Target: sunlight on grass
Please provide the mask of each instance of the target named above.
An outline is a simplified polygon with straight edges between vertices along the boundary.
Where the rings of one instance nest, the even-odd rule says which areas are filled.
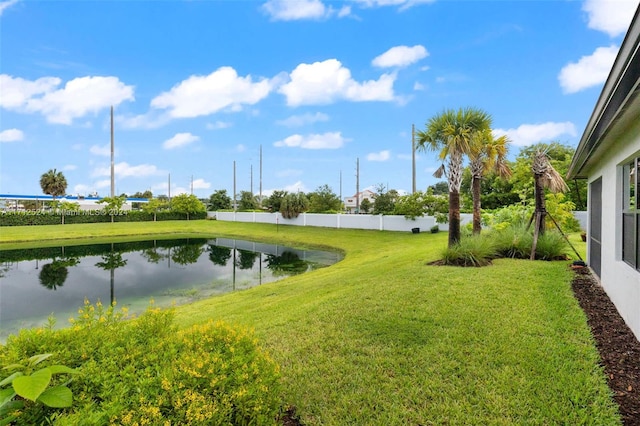
[[[503,424],[620,424],[585,317],[571,293],[569,261],[555,262],[499,259],[483,269],[426,265],[438,258],[447,241],[447,233],[419,234],[229,223],[206,221],[133,224],[72,225],[10,229],[0,235],[0,242],[31,241],[89,236],[98,239],[116,236],[175,233],[233,237],[309,247],[331,247],[345,253],[345,259],[332,266],[236,293],[210,298],[177,308],[177,323],[181,327],[216,319],[251,327],[281,367],[284,383],[283,403],[294,405],[306,425]],[[572,235],[571,242],[584,252],[584,243]]]

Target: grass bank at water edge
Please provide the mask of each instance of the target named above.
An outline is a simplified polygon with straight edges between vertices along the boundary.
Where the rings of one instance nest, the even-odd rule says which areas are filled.
[[[620,425],[583,312],[571,294],[569,263],[502,259],[482,268],[427,266],[446,244],[446,233],[420,234],[247,224],[207,221],[24,227],[5,229],[0,234],[0,249],[15,246],[17,241],[28,242],[87,237],[102,241],[115,236],[137,237],[177,233],[277,242],[288,245],[332,247],[345,253],[345,258],[336,265],[249,290],[200,301],[177,309],[177,320],[181,328],[213,318],[251,327],[282,368],[284,387],[283,402],[296,406],[302,421],[309,425],[358,425],[527,424]]]

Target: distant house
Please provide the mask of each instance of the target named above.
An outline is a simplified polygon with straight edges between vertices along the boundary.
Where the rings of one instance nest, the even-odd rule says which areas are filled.
[[[357,209],[361,204],[364,199],[368,199],[372,207],[375,202],[375,198],[376,194],[368,189],[363,191],[359,192],[353,196],[345,198],[344,202],[345,210],[349,213],[358,213]]]
[[[587,179],[589,187],[588,228],[588,263],[598,277],[604,289],[636,337],[640,339],[640,197],[638,189],[640,185],[640,9],[638,8],[579,144],[568,173],[568,179]]]

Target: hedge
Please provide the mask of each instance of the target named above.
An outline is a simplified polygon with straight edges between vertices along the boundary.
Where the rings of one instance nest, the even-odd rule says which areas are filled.
[[[133,222],[154,221],[154,214],[141,211],[122,211],[118,214],[112,216],[103,210],[93,210],[91,211],[82,211],[74,213],[67,212],[64,216],[64,223],[69,224],[92,223],[111,222],[113,217],[113,222]],[[31,211],[23,212],[2,212],[0,215],[0,226],[17,226],[40,225],[54,225],[63,223],[62,214],[53,212]],[[177,220],[187,220],[187,214],[169,211],[165,211],[156,213],[156,221]],[[204,212],[189,214],[188,220],[199,220],[206,219],[208,213]]]

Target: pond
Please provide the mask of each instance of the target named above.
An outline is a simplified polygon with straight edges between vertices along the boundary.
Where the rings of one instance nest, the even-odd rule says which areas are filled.
[[[152,301],[157,307],[188,303],[197,299],[248,288],[337,263],[342,257],[339,253],[313,250],[302,250],[284,246],[220,238],[189,238],[185,239],[139,241],[0,251],[0,341],[6,341],[7,336],[21,329],[44,325],[50,315],[54,314],[58,326],[68,326],[68,318],[75,317],[86,297],[92,304],[99,300],[104,304],[116,301],[118,307],[128,306],[130,313],[141,313]]]

